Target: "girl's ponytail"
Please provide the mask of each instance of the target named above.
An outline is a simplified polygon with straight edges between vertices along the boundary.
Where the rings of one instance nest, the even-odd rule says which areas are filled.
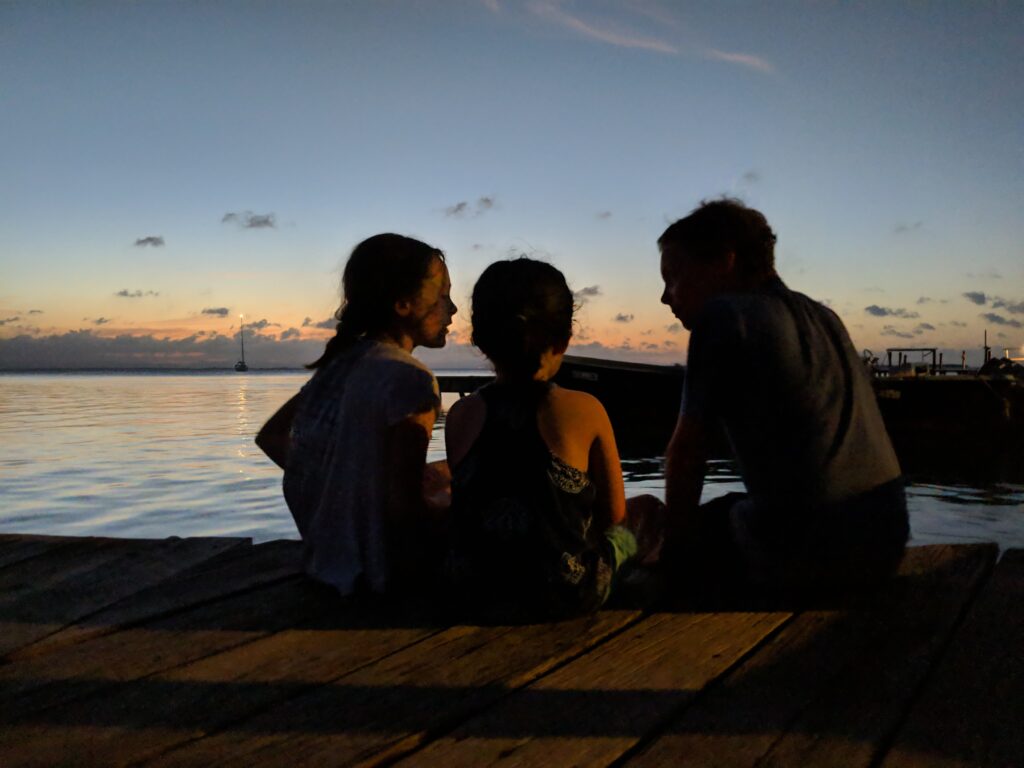
[[[306,368],[314,370],[326,366],[339,355],[346,351],[358,341],[366,330],[359,328],[354,317],[355,313],[351,311],[351,305],[345,304],[336,313],[337,322],[335,336],[328,340],[324,352],[316,361],[307,365]]]

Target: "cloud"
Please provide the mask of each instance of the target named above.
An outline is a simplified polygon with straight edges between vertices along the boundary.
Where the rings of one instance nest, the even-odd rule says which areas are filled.
[[[629,323],[633,321],[635,316],[631,313],[617,313],[613,319],[614,322],[621,323]]]
[[[672,342],[667,342],[659,347],[658,345],[648,346],[649,342],[644,343],[637,347],[627,341],[615,346],[609,345],[596,341],[584,341],[577,336],[572,339],[569,350],[570,354],[616,360],[632,360],[640,362],[648,362],[664,364],[675,364],[681,362],[680,353]]]
[[[314,323],[310,317],[305,317],[302,323],[302,327],[311,327],[321,329],[335,330],[337,325],[337,321],[335,318],[331,317],[321,321]]]
[[[597,213],[596,218],[600,220],[609,220],[612,216],[612,212],[608,210],[604,210]]]
[[[95,325],[99,326],[107,324],[111,322],[110,318],[103,317],[99,317],[91,320],[88,318],[83,318],[83,320],[91,322]]]
[[[761,178],[760,174],[756,171],[752,170],[749,170],[743,174],[741,178],[742,181],[747,184],[753,184],[759,182]]]
[[[149,246],[156,247],[161,247],[165,245],[165,239],[161,236],[148,236],[136,239],[134,245],[138,247],[145,247]]]
[[[19,316],[14,316],[3,319],[0,319],[0,326],[3,326],[7,324],[19,321],[22,318]]]
[[[972,292],[964,292],[962,296],[977,305],[984,305],[987,301],[986,293],[980,292]]]
[[[880,333],[883,336],[891,336],[908,339],[912,339],[915,335],[913,333],[903,332],[890,325],[885,325]]]
[[[298,328],[291,327],[281,332],[279,336],[279,340],[284,341],[291,338],[297,338],[301,336],[301,332]]]
[[[241,228],[248,229],[276,228],[276,217],[275,213],[257,214],[247,210],[242,212],[230,212],[226,213],[222,216],[221,223],[237,223]]]
[[[965,274],[966,277],[972,279],[1002,279],[1002,275],[997,271],[991,270],[987,272],[977,273],[969,272]]]
[[[916,312],[911,312],[903,308],[897,308],[893,309],[876,305],[871,305],[864,308],[864,312],[876,317],[896,317],[906,319],[918,318],[920,315]]]
[[[885,289],[881,287],[877,286],[870,286],[863,289],[864,293],[885,293]]]
[[[266,318],[255,321],[246,322],[245,326],[247,330],[258,331],[271,327],[281,327],[280,323],[269,322]]]
[[[498,0],[482,0],[484,6],[493,13],[500,13],[500,8]]]
[[[225,317],[230,313],[230,309],[226,307],[216,307],[214,308],[204,308],[201,312],[201,314],[206,315],[211,315],[221,317]]]
[[[596,25],[564,11],[554,2],[532,2],[529,7],[532,13],[552,23],[572,31],[585,38],[622,48],[637,49],[669,55],[676,55],[680,52],[677,47],[657,38],[644,36],[631,30],[617,29]]]
[[[995,325],[1007,326],[1015,328],[1020,328],[1024,327],[1024,323],[1018,320],[1005,318],[995,313],[986,313],[979,316]]]
[[[123,334],[115,336],[102,336],[90,329],[49,336],[20,335],[9,339],[0,339],[0,369],[9,370],[25,369],[136,368],[217,368],[229,370],[237,359],[238,349],[237,335],[207,334],[197,333],[183,339],[157,338],[152,335],[134,336]],[[303,339],[292,336],[285,340],[277,340],[272,336],[254,334],[246,337],[246,358],[254,368],[284,367],[297,369],[317,358],[323,352],[324,342],[320,339]]]
[[[933,302],[933,298],[923,296],[919,297],[916,303],[919,305],[925,304]]]
[[[673,323],[666,326],[665,329],[668,332],[674,334],[679,333],[683,330],[681,323]]]
[[[917,221],[910,224],[904,223],[900,223],[894,226],[893,231],[894,234],[904,234],[921,229],[923,225],[923,221]]]
[[[479,217],[496,206],[496,198],[493,196],[480,196],[473,207],[468,201],[460,201],[443,209],[446,217],[462,218],[473,212],[474,217]]]
[[[1012,314],[1024,314],[1024,301],[1014,301],[1005,299],[998,297],[994,297],[992,305],[992,309],[1004,309]]]
[[[633,49],[671,56],[677,56],[684,52],[682,48],[658,35],[642,33],[624,25],[587,20],[564,10],[559,0],[536,0],[527,6],[532,14],[550,23],[568,30],[586,39],[620,48]],[[690,44],[685,51],[709,60],[727,63],[769,74],[775,71],[774,64],[761,57],[743,52],[727,51],[712,47],[696,47]],[[658,24],[659,29],[666,27],[679,27],[678,20],[657,8],[634,5],[633,11]]]
[[[43,314],[43,310],[35,309],[30,309],[27,314],[32,315]]]
[[[932,331],[936,330],[935,326],[925,322],[921,322],[915,329],[915,331]]]
[[[159,292],[149,290],[144,292],[140,288],[134,291],[130,291],[127,289],[123,289],[113,294],[117,297],[128,298],[140,298],[146,296],[159,296]]]
[[[736,52],[730,52],[712,48],[704,50],[705,57],[714,60],[738,65],[759,71],[763,73],[770,74],[775,71],[775,67],[768,61],[758,56]]]
[[[967,327],[968,323],[961,321],[950,321],[950,325],[962,328]]]
[[[601,295],[601,288],[597,285],[593,285],[591,286],[585,287],[573,293],[573,297],[576,302],[581,304],[585,303],[590,299]]]

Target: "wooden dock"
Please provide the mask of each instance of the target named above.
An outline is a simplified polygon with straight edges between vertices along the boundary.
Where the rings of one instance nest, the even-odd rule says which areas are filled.
[[[301,577],[299,543],[282,540],[253,546],[245,539],[126,540],[2,535],[0,544],[0,766],[121,765],[197,766],[414,765],[577,765],[1010,766],[1024,763],[1024,551],[1007,551],[997,565],[995,545],[931,546],[911,549],[896,582],[877,595],[804,610],[702,613],[612,610],[560,623],[513,626],[449,625],[421,606],[355,606]]]

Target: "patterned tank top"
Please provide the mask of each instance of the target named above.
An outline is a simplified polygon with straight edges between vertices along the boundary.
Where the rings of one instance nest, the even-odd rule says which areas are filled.
[[[550,451],[537,428],[537,409],[552,387],[548,382],[494,383],[479,390],[488,411],[479,437],[452,473],[453,540],[445,571],[450,585],[470,610],[501,616],[559,616],[596,610],[608,593],[613,561],[603,532],[592,530],[595,490],[586,473],[565,463]]]

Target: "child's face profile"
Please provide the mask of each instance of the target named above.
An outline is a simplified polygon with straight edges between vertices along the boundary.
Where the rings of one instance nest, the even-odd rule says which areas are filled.
[[[409,327],[407,332],[412,339],[414,346],[423,346],[433,348],[439,348],[445,345],[449,327],[457,308],[450,298],[451,282],[447,268],[441,259],[434,258],[427,276],[423,281],[418,292],[411,302],[411,310],[407,318]]]

